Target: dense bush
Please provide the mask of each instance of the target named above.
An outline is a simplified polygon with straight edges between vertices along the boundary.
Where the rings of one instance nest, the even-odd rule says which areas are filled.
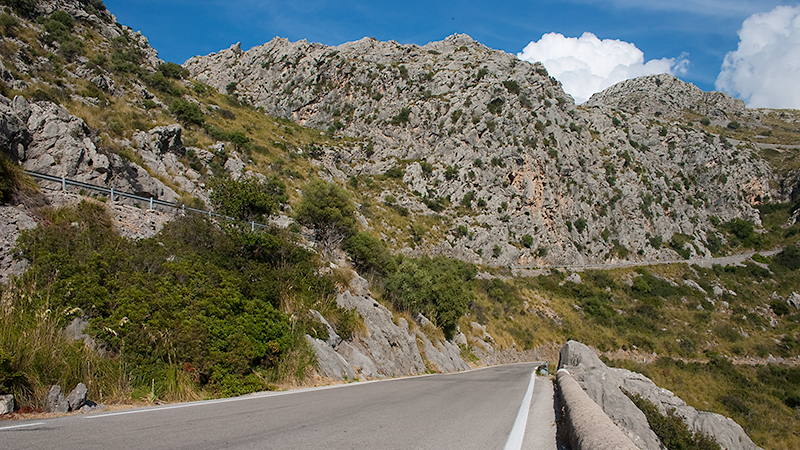
[[[273,178],[262,181],[254,177],[243,178],[236,180],[225,178],[214,178],[208,183],[211,190],[209,200],[219,214],[230,216],[238,220],[264,222],[266,218],[275,212],[279,204],[286,201],[285,185],[281,179]]]
[[[224,395],[238,394],[267,388],[270,381],[293,374],[281,373],[281,367],[295,366],[299,371],[311,363],[302,336],[305,330],[292,324],[292,318],[284,312],[294,304],[323,310],[334,290],[332,280],[317,275],[318,263],[313,254],[292,244],[277,233],[244,233],[232,228],[224,230],[199,215],[172,220],[156,237],[134,242],[118,236],[101,206],[84,202],[76,207],[55,213],[48,224],[24,234],[19,243],[21,254],[32,262],[21,282],[23,286],[36,287],[39,305],[55,311],[70,311],[89,320],[88,334],[101,342],[112,355],[119,355],[127,368],[126,377],[134,388],[161,381],[180,372],[197,386]],[[59,325],[64,326],[69,317],[63,316]]]
[[[421,312],[437,325],[442,328],[448,338],[454,337],[458,319],[467,311],[469,303],[474,296],[471,286],[468,282],[476,277],[477,271],[474,265],[441,256],[433,258],[425,256],[421,258],[404,258],[396,270],[385,279],[386,296],[398,310],[414,312]]]
[[[303,189],[303,196],[297,210],[296,218],[300,223],[315,229],[316,239],[328,250],[332,249],[355,232],[355,208],[347,191],[335,183],[330,183],[320,180],[314,180],[306,185]]]
[[[166,77],[175,79],[179,79],[188,78],[190,74],[187,69],[175,63],[171,62],[167,62],[159,65],[158,71]]]
[[[742,247],[749,248],[759,249],[762,247],[763,237],[755,231],[753,223],[739,218],[737,218],[722,224],[718,227],[729,234],[732,245],[741,245]]]
[[[170,112],[176,115],[177,119],[186,124],[204,125],[205,119],[202,111],[198,105],[194,103],[182,99],[176,98],[170,106]]]
[[[345,243],[344,248],[352,259],[355,267],[360,270],[382,276],[385,276],[395,271],[397,267],[396,262],[385,243],[367,232],[360,232],[351,236]]]
[[[780,253],[773,257],[773,262],[778,265],[790,270],[796,270],[800,269],[800,248],[796,245],[789,244]]]

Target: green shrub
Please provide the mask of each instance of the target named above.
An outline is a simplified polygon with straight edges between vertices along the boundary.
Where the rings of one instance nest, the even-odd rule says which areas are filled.
[[[724,223],[719,226],[720,229],[728,233],[734,246],[739,245],[746,248],[760,249],[763,244],[763,237],[755,231],[754,224],[751,222],[740,218],[736,218],[728,222]]]
[[[794,244],[789,244],[782,251],[773,257],[773,263],[789,270],[796,270],[800,269],[800,248]]]
[[[180,65],[172,62],[168,62],[158,65],[158,71],[166,77],[176,79],[181,79],[188,78],[190,74],[188,70]]]
[[[475,195],[475,191],[468,191],[462,198],[460,202],[460,205],[466,208],[471,208],[472,204],[473,199],[474,201]]]
[[[691,250],[687,249],[685,245],[693,240],[692,236],[680,233],[674,233],[670,241],[669,246],[680,255],[685,259],[689,259],[691,255]]]
[[[518,83],[516,81],[512,80],[507,80],[502,82],[507,91],[512,94],[519,95],[520,93],[520,87]]]
[[[219,214],[232,217],[238,220],[264,222],[267,217],[274,213],[279,205],[287,200],[285,185],[282,180],[275,178],[262,181],[254,177],[243,178],[236,180],[225,178],[214,178],[209,181],[211,192],[209,200]]]
[[[411,112],[410,108],[403,107],[398,114],[391,119],[390,123],[396,126],[399,126],[408,123]]]
[[[84,202],[75,207],[57,211],[46,224],[23,234],[19,241],[21,255],[31,261],[31,266],[21,280],[22,293],[34,287],[42,294],[24,297],[35,303],[28,310],[70,311],[89,319],[88,334],[101,342],[112,357],[120,358],[126,369],[125,378],[134,390],[157,388],[157,397],[188,378],[189,384],[218,395],[233,395],[269,388],[267,382],[276,379],[284,366],[299,365],[301,371],[310,363],[302,336],[306,330],[292,324],[290,316],[282,311],[289,303],[322,309],[334,292],[332,280],[318,275],[318,262],[313,254],[270,232],[240,232],[235,227],[224,230],[202,216],[193,215],[172,220],[155,238],[130,241],[118,235],[102,206]],[[50,330],[63,327],[70,318],[56,313]],[[53,382],[66,375],[54,374],[47,379]]]
[[[477,273],[475,266],[457,260],[439,256],[432,258],[424,256],[420,258],[404,258],[396,270],[385,279],[386,298],[399,310],[413,312],[420,312],[426,316],[434,323],[442,328],[447,338],[452,338],[455,333],[458,320],[467,310],[469,303],[475,296],[468,281],[473,280]]]
[[[579,233],[582,233],[587,227],[587,223],[586,219],[581,217],[581,218],[577,219],[574,224],[576,229]]]
[[[300,223],[315,229],[315,237],[326,249],[330,250],[355,232],[355,208],[347,191],[335,183],[329,183],[322,180],[314,180],[306,185],[303,189],[303,196],[297,209],[296,218]]]
[[[525,234],[521,239],[521,243],[527,248],[531,248],[534,242],[534,240],[532,236],[528,234]]]
[[[205,119],[202,110],[197,104],[178,98],[174,100],[170,106],[170,112],[176,116],[178,120],[186,124],[204,125]]]
[[[16,164],[4,154],[0,152],[0,204],[4,204],[10,200],[11,200],[13,194],[18,190],[21,185],[23,175],[20,167]]]
[[[384,175],[390,178],[401,179],[403,178],[404,174],[402,169],[398,167],[392,167],[385,172]]]
[[[360,232],[353,235],[345,241],[344,248],[352,259],[356,268],[383,276],[390,274],[396,270],[397,264],[385,243],[367,232]]]

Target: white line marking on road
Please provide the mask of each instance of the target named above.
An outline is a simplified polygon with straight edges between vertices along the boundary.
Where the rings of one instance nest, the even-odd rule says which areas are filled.
[[[42,425],[43,423],[44,422],[40,422],[38,423],[34,423],[18,425],[9,426],[0,428],[0,431],[8,430],[13,429]]]
[[[83,419],[97,419],[123,415],[162,411],[166,410],[206,405],[210,404],[234,402],[286,395],[297,394],[307,392],[348,387],[361,386],[374,383],[399,381],[408,379],[430,377],[440,375],[457,375],[499,367],[500,366],[487,366],[473,369],[445,374],[426,374],[403,377],[363,381],[355,383],[351,383],[321,386],[303,389],[280,391],[271,391],[236,397],[201,401],[182,403],[165,406],[161,406],[92,415],[86,415]],[[525,363],[516,363],[507,365],[512,365],[531,364],[527,362]]]
[[[527,423],[534,387],[536,375],[536,368],[532,371],[530,381],[515,421],[505,446],[503,450],[520,450],[522,446],[525,430]]]

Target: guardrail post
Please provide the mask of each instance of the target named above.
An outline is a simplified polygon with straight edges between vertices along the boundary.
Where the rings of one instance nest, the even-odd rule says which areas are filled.
[[[113,202],[114,200],[114,191],[113,187],[111,188],[110,189],[110,201]]]
[[[151,197],[150,200],[150,208],[149,208],[152,212],[153,208],[153,197]]]
[[[185,215],[185,205],[186,204],[182,205],[182,215],[186,216]]]
[[[251,232],[254,232],[254,228],[255,224],[254,221],[251,221]]]
[[[61,179],[62,183],[62,191],[65,191],[66,189],[66,180],[64,176],[62,175]]]

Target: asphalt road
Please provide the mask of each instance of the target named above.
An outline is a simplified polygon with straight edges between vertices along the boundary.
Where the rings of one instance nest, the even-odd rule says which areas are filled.
[[[555,428],[553,424],[553,386],[549,378],[537,377],[532,381],[533,364],[513,364],[459,373],[357,383],[305,390],[257,394],[229,399],[168,405],[159,407],[80,415],[34,421],[0,422],[0,449],[212,449],[504,449],[516,439],[518,448],[531,449],[555,449]],[[522,424],[524,437],[518,424],[512,435],[512,426],[524,418],[523,410],[528,416]]]

